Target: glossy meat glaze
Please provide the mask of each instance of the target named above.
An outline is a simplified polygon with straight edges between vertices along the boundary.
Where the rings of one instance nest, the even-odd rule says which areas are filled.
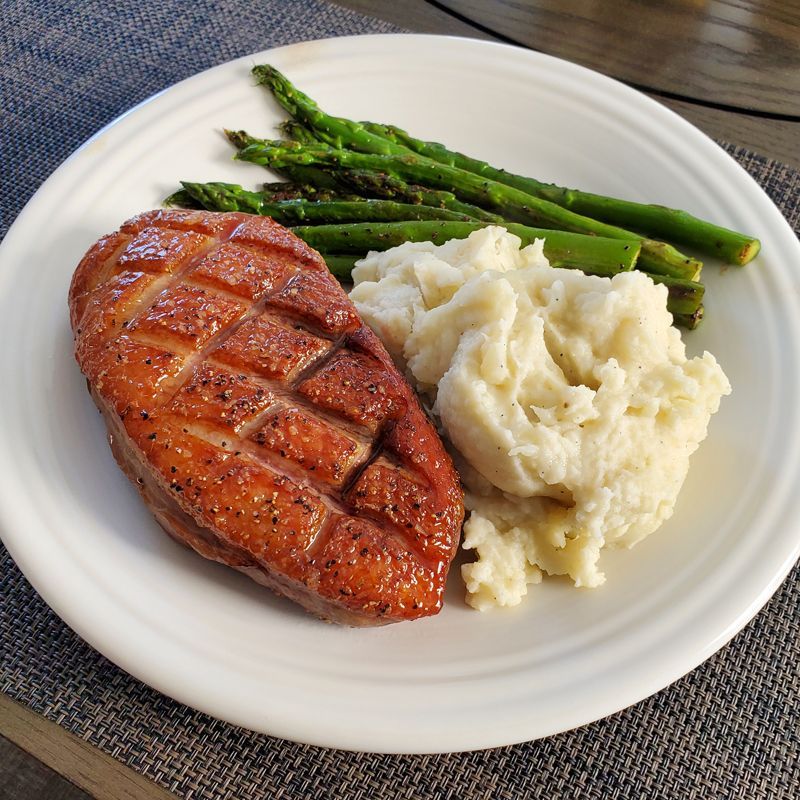
[[[163,209],[142,214],[98,241],[83,258],[73,277],[69,300],[78,363],[105,418],[114,454],[161,524],[174,537],[203,555],[242,571],[325,619],[355,625],[372,625],[421,617],[439,612],[447,573],[458,543],[463,515],[463,498],[455,470],[428,418],[376,336],[366,327],[319,254],[270,218]]]

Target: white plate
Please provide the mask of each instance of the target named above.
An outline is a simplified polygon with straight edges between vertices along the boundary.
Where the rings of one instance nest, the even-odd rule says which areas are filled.
[[[257,731],[325,746],[395,752],[434,752],[488,747],[537,738],[589,722],[643,699],[692,669],[723,645],[766,602],[798,556],[798,408],[800,246],[780,214],[753,181],[707,137],[643,95],[585,69],[532,52],[482,42],[426,36],[370,36],[298,44],[238,60],[189,79],[144,103],[95,136],[54,173],[20,215],[0,249],[0,370],[6,388],[0,418],[0,517],[3,539],[22,570],[53,609],[88,642],[131,674],[188,705]],[[555,579],[532,589],[528,602],[514,610],[480,614],[465,607],[457,569],[451,580],[446,608],[437,618],[367,631],[324,625],[247,580],[176,545],[161,532],[111,458],[102,424],[72,357],[65,299],[71,272],[88,245],[132,214],[158,205],[179,180],[225,179],[255,186],[266,174],[255,166],[232,162],[220,129],[239,126],[268,136],[283,115],[250,78],[249,67],[258,62],[274,63],[330,111],[355,118],[389,121],[509,168],[568,185],[682,207],[723,224],[761,235],[764,255],[745,269],[707,269],[707,320],[687,338],[691,351],[715,352],[734,385],[694,462],[673,520],[635,550],[603,558],[609,582],[600,590],[576,590]]]

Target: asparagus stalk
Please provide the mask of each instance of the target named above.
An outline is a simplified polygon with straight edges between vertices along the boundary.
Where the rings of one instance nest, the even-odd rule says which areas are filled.
[[[453,193],[412,184],[383,175],[356,170],[338,170],[334,175],[341,188],[337,189],[321,188],[311,183],[287,182],[271,182],[263,184],[262,191],[266,196],[273,200],[305,199],[312,200],[344,200],[389,199],[399,202],[445,209],[483,221],[503,223],[502,217],[475,206],[459,201]]]
[[[676,325],[694,329],[702,317],[702,300],[705,286],[695,282],[655,275],[650,275],[654,281],[667,285],[668,289],[667,307],[673,315]],[[365,252],[354,254],[330,254],[323,249],[325,260],[331,272],[343,281],[349,281],[352,269],[356,261],[364,256]],[[197,201],[191,192],[184,189],[168,197],[165,204],[183,207],[204,207],[213,210],[247,210],[246,208],[234,209],[203,204]],[[308,187],[300,187],[301,192],[305,192]],[[197,184],[198,186],[206,188],[207,184]],[[552,232],[546,232],[548,236],[552,236]],[[302,199],[302,193],[297,198]],[[601,240],[595,239],[595,243]]]
[[[164,207],[174,207],[188,209],[201,209],[205,207],[199,202],[185,189],[181,189],[168,196],[163,202]]]
[[[673,322],[676,326],[685,328],[692,330],[696,328],[702,320],[704,316],[704,306],[701,304],[693,314],[687,314],[673,313]]]
[[[284,139],[298,142],[306,145],[323,143],[314,133],[311,129],[294,119],[289,119],[279,124],[278,129]]]
[[[298,199],[273,201],[263,193],[249,191],[238,185],[218,182],[206,183],[182,182],[183,189],[205,209],[215,211],[235,211],[267,216],[286,226],[364,222],[427,220],[474,221],[472,217],[443,209],[420,205],[398,203],[393,201],[362,199],[352,201],[335,199],[322,201]]]
[[[388,176],[356,170],[339,170],[334,175],[341,186],[339,190],[320,188],[310,183],[280,182],[264,183],[262,190],[265,196],[273,200],[305,199],[314,200],[330,200],[389,199],[399,202],[445,209],[483,221],[500,223],[504,220],[497,215],[475,206],[459,201],[451,192],[429,189],[425,187],[406,183]]]
[[[703,285],[695,282],[650,275],[656,283],[665,283],[668,289],[667,308],[673,316],[675,325],[692,329],[696,327],[703,315],[703,307],[702,302],[704,290]],[[324,258],[331,272],[342,282],[347,282],[351,280],[351,274],[356,262],[365,256],[365,253],[357,254],[344,254],[323,252]]]
[[[481,220],[503,223],[503,218],[478,206],[462,202],[452,192],[434,189],[418,184],[410,184],[396,176],[367,170],[339,168],[329,169],[306,165],[284,164],[273,168],[295,181],[320,188],[338,187],[342,190],[349,189],[367,197],[396,200],[400,202],[427,205],[443,208]],[[302,126],[293,121],[286,121],[279,126],[283,132],[293,138],[281,141],[286,147],[301,152],[305,144],[325,146]],[[234,146],[241,151],[249,146],[265,142],[242,131],[225,130],[226,135]]]
[[[349,142],[356,136],[368,148],[367,152],[382,154],[402,154],[407,151],[405,147],[398,145],[383,137],[369,133],[360,123],[344,118],[334,117],[323,112],[313,100],[298,89],[281,73],[271,65],[257,65],[251,70],[259,84],[269,88],[276,100],[292,117],[313,131],[314,137],[336,148],[345,148],[351,146]]]
[[[313,185],[318,190],[324,190],[337,193],[341,191],[342,185],[340,181],[335,177],[332,171],[312,166],[302,165],[292,165],[288,164],[283,168],[276,171],[293,183]]]
[[[262,188],[263,195],[273,201],[298,199],[317,200],[346,200],[387,199],[409,204],[430,206],[434,208],[445,209],[479,220],[501,224],[503,220],[500,216],[486,211],[476,206],[460,202],[451,192],[428,189],[422,186],[410,184],[382,175],[354,170],[339,170],[336,175],[342,188],[338,190],[320,188],[310,183],[280,182],[263,183]]]
[[[349,183],[358,194],[318,187],[309,183],[281,182],[271,182],[263,184],[260,194],[265,202],[274,203],[293,200],[365,202],[369,200],[380,199],[394,200],[398,203],[420,206],[429,206],[435,211],[446,211],[452,213],[432,214],[426,209],[418,214],[413,214],[403,219],[469,219],[502,224],[503,218],[477,207],[458,201],[452,193],[428,189],[370,173],[360,174],[356,171],[345,170],[341,176],[343,184]],[[186,208],[205,208],[209,210],[235,210],[215,203],[209,198],[205,205],[184,188],[165,198],[164,205]],[[192,185],[224,187],[245,191],[240,187],[230,184],[212,183]],[[251,213],[261,213],[256,209]],[[369,217],[369,222],[377,218]]]
[[[400,155],[413,152],[448,166],[458,168],[509,186],[582,215],[694,248],[708,255],[718,257],[735,264],[746,264],[760,251],[760,242],[753,237],[715,225],[682,211],[657,205],[642,204],[557,186],[495,168],[487,163],[450,150],[438,143],[419,140],[395,126],[356,122],[327,114],[309,97],[297,89],[289,80],[272,66],[254,66],[253,73],[260,84],[269,88],[282,107],[305,125],[292,129],[308,143],[318,139],[336,148],[350,148],[367,153]],[[649,258],[645,246],[643,259]]]
[[[430,221],[410,221],[381,223],[359,223],[348,225],[323,225],[294,227],[293,232],[318,251],[344,255],[363,254],[371,250],[384,250],[409,241],[430,241],[442,243],[451,239],[465,238],[472,232],[487,225],[480,222]],[[505,228],[521,238],[523,247],[537,239],[545,239],[544,252],[553,266],[575,268],[598,275],[609,276],[634,268],[640,247],[637,242],[608,239],[560,231],[538,229],[506,222]]]
[[[261,193],[264,197],[273,202],[288,200],[301,200],[320,201],[343,200],[353,201],[363,199],[360,195],[349,193],[334,189],[320,188],[310,183],[305,183],[289,181],[287,182],[282,181],[278,182],[270,182],[262,184]]]
[[[460,168],[513,187],[540,198],[552,202],[577,213],[696,249],[706,255],[717,257],[732,264],[743,265],[752,260],[760,250],[760,241],[751,236],[721,227],[683,211],[659,205],[638,203],[541,182],[534,179],[496,168],[485,162],[448,149],[442,144],[417,139],[396,126],[365,122],[361,124],[369,134],[383,136],[396,144],[441,163]],[[355,142],[350,146],[357,147]]]
[[[394,199],[400,202],[427,205],[446,209],[467,215],[479,220],[501,224],[505,221],[502,217],[472,204],[462,202],[452,192],[433,189],[417,184],[411,184],[390,175],[361,170],[343,169],[336,173],[343,184],[366,196],[387,199]]]
[[[691,316],[697,314],[698,309],[702,308],[705,288],[703,284],[697,282],[650,274],[651,279],[656,283],[666,285],[668,292],[668,308],[673,315]],[[702,312],[695,322],[699,322]]]
[[[341,191],[341,182],[334,176],[333,171],[317,165],[303,164],[285,164],[282,168],[273,167],[290,181],[297,184],[314,185],[318,190]],[[242,131],[235,131],[226,129],[224,133],[231,143],[240,151],[248,146],[257,142],[262,141]],[[281,142],[284,147],[302,151],[304,147],[303,143],[286,140]]]
[[[350,282],[352,270],[357,262],[366,255],[365,253],[359,254],[335,254],[322,252],[322,254],[330,272],[342,282]]]
[[[557,205],[532,196],[514,188],[415,154],[398,156],[369,154],[320,146],[312,147],[299,144],[259,140],[240,132],[230,139],[235,143],[248,142],[237,154],[238,159],[281,170],[287,165],[332,168],[348,168],[388,174],[395,178],[453,191],[461,199],[497,213],[511,221],[552,229],[638,242],[641,247],[641,267],[651,272],[687,279],[696,279],[702,264],[682,254],[666,243],[649,240],[627,231],[573,213]]]

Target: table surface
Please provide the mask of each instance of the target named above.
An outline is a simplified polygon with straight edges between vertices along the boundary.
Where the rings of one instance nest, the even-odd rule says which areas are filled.
[[[580,63],[624,81],[670,97],[735,111],[763,114],[797,120],[800,116],[800,0],[767,0],[763,2],[732,0],[665,0],[643,4],[640,0],[618,0],[614,3],[591,3],[584,0],[500,0],[490,3],[479,0],[441,0],[437,5],[508,41]]]
[[[715,138],[733,142],[800,169],[800,0],[663,0],[659,3],[624,0],[613,4],[574,0],[496,0],[490,4],[479,0],[405,0],[338,0],[338,4],[418,32],[458,35],[515,43],[588,66],[638,87]],[[172,795],[95,748],[0,693],[0,800],[7,798],[166,798]]]

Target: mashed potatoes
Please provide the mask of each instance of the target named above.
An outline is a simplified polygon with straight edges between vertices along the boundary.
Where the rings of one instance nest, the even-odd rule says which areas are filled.
[[[609,280],[549,266],[539,243],[520,249],[520,239],[499,227],[489,227],[443,245],[408,243],[383,253],[372,253],[355,268],[352,299],[432,410],[457,452],[455,458],[467,490],[464,548],[475,551],[476,561],[462,568],[470,604],[477,608],[516,605],[543,573],[569,576],[576,586],[596,587],[605,579],[597,563],[603,546],[631,546],[651,533],[671,515],[693,451],[706,435],[708,421],[731,386],[712,355],[687,360],[684,345],[666,309],[666,289],[639,272],[622,273]]]

